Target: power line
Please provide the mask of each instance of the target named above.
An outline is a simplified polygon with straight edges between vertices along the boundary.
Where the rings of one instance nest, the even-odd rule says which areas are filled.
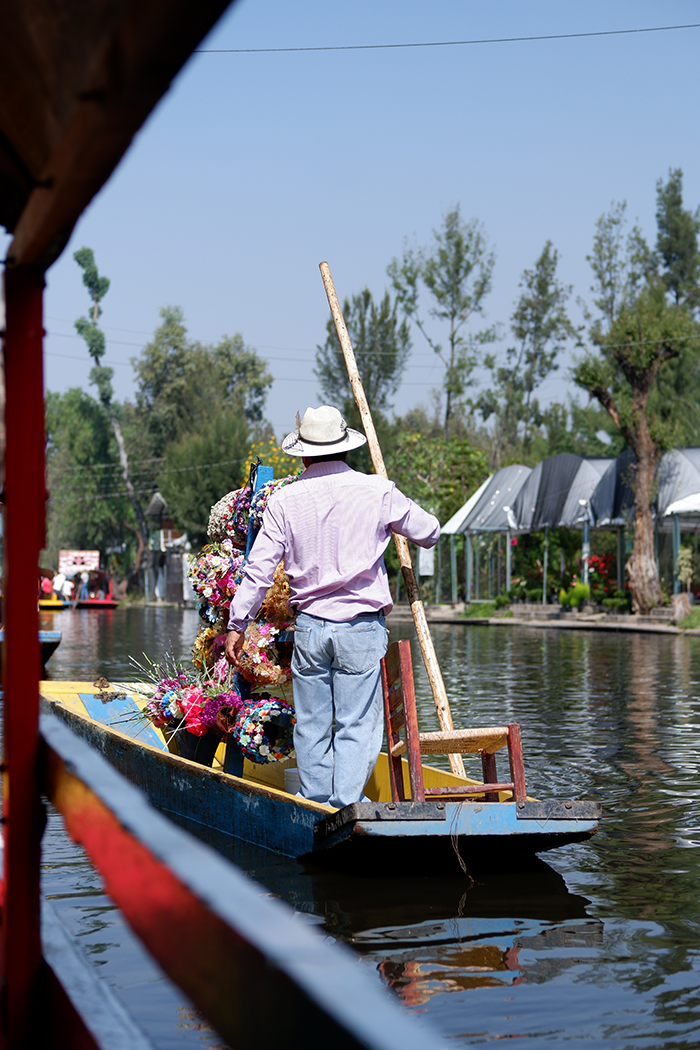
[[[49,502],[60,503],[76,503],[120,497],[127,497],[131,495],[127,489],[106,493],[98,493],[85,496],[67,497],[56,501],[49,495]],[[161,477],[166,474],[177,473],[221,466],[240,465],[248,460],[244,458],[205,464],[198,464],[181,468],[172,468],[160,471],[158,476]],[[134,494],[143,495],[154,495],[154,485],[148,488],[134,489]]]
[[[258,344],[250,348],[256,350],[273,349],[292,352],[307,353],[316,353],[318,348],[296,348],[273,346],[265,346]],[[642,340],[635,342],[628,342],[617,344],[603,344],[608,348],[612,349],[624,346],[638,346],[659,340]],[[46,355],[66,358],[67,359],[89,362],[84,356],[66,355],[51,351],[45,351]],[[686,342],[700,340],[700,335],[689,335],[685,336],[670,337],[677,342]],[[372,357],[393,355],[395,351],[372,350]],[[69,338],[82,339],[77,334],[65,333],[46,333]],[[281,358],[266,356],[265,361],[282,361],[289,364],[290,357]],[[420,364],[408,363],[406,367],[417,368],[433,368],[431,364]],[[117,341],[109,340],[114,345],[122,345],[141,346],[141,344],[129,343],[121,343]],[[110,359],[110,364],[117,364],[129,367],[130,362],[114,361]],[[340,358],[341,350],[331,350]]]
[[[672,25],[615,30],[559,34],[552,34],[497,38],[481,38],[462,40],[376,44],[338,45],[268,48],[238,48],[196,49],[193,54],[250,54],[344,51],[400,49],[458,46],[575,39],[615,36],[699,28],[700,23],[689,24]]]
[[[137,477],[146,473],[157,473],[159,477],[167,474],[176,473],[227,465],[233,465],[242,463],[246,461],[246,458],[191,465],[186,467],[178,468],[169,468],[161,470],[155,467],[150,471],[146,472],[142,471],[129,476]],[[95,468],[103,468],[112,471],[121,471],[122,467],[112,464],[96,464]],[[88,464],[84,466],[75,468],[76,470],[93,469]],[[122,493],[114,493],[106,495],[118,495]],[[70,471],[71,468],[62,468],[66,471]]]
[[[47,331],[45,335],[49,336],[76,339],[82,340],[82,337],[75,333],[68,333],[53,331]],[[131,346],[137,348],[143,348],[144,343],[127,342],[113,339],[110,336],[109,341],[112,345]]]
[[[122,471],[121,465],[116,463],[106,463],[102,464],[86,464],[63,468],[55,468],[55,473],[60,473],[73,472],[81,470],[91,470],[102,469],[116,471]],[[164,462],[164,457],[153,457],[145,459],[130,461],[130,467],[146,463],[155,463]],[[157,470],[157,467],[153,467],[152,470]]]

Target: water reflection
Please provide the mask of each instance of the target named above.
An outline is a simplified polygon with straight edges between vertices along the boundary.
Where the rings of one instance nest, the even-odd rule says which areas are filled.
[[[270,892],[293,905],[299,921],[319,925],[327,935],[351,944],[362,964],[375,972],[418,1017],[424,1016],[458,1045],[482,1045],[495,1039],[516,1038],[528,1049],[563,1040],[576,1047],[597,1043],[618,1050],[632,1046],[691,1048],[700,1042],[700,907],[699,903],[700,783],[697,773],[700,729],[700,640],[670,636],[439,625],[433,633],[456,724],[521,723],[529,793],[545,797],[591,797],[603,801],[604,813],[600,834],[589,843],[556,851],[530,873],[490,873],[472,887],[465,878],[417,878],[404,871],[387,880],[305,869],[283,858],[227,840],[218,844]],[[157,657],[169,643],[185,655],[196,630],[196,615],[171,609],[118,609],[112,613],[89,610],[52,617],[65,639],[48,666],[55,678],[129,678],[128,652]],[[58,841],[51,841],[52,874],[65,893],[90,894],[95,889],[83,861],[68,870]],[[436,719],[429,687],[417,649],[413,652],[421,727],[435,729]],[[116,959],[120,934],[95,928],[96,957]],[[92,911],[85,924],[105,922],[106,912]],[[395,636],[413,636],[408,626],[395,630]]]
[[[423,1006],[434,997],[461,990],[520,984],[566,968],[582,957],[582,952],[601,947],[604,923],[588,914],[586,898],[570,892],[563,877],[542,861],[535,860],[528,870],[490,872],[471,882],[463,877],[381,877],[348,875],[283,858],[181,819],[181,824],[248,872],[266,888],[289,903],[300,918],[322,926],[328,934],[351,945],[408,1006]]]

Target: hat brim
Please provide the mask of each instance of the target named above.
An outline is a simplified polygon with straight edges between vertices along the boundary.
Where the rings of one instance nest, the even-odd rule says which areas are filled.
[[[343,438],[336,442],[324,444],[306,442],[296,431],[287,435],[282,442],[282,450],[290,456],[297,456],[318,457],[352,450],[366,444],[366,437],[360,432],[348,427]]]

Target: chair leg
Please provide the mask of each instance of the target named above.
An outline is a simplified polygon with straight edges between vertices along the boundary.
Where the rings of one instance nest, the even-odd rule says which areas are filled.
[[[515,787],[514,794],[516,802],[525,801],[526,795],[525,776],[521,741],[520,728],[518,724],[508,724],[508,746],[510,763],[511,777]]]
[[[412,667],[410,644],[409,640],[402,640],[398,642],[400,654],[401,677],[406,727],[406,740],[412,801],[425,802],[425,792],[419,738],[419,734]]]
[[[485,752],[481,751],[482,770],[483,780],[485,784],[493,784],[498,782],[497,771],[496,758],[495,754]],[[487,792],[485,795],[485,801],[490,802],[499,802],[499,795],[497,792]]]
[[[391,728],[391,712],[389,704],[389,686],[387,676],[386,660],[384,657],[381,662],[381,670],[384,706],[388,759],[388,767],[392,802],[405,801],[403,773],[401,758],[392,756],[391,751],[393,739]]]

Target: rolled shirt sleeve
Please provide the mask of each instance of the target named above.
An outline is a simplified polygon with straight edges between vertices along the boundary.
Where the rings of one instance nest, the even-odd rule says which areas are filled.
[[[440,537],[440,524],[436,516],[425,511],[417,504],[402,493],[393,483],[387,497],[389,504],[387,518],[390,529],[422,547],[429,548],[434,547]]]

